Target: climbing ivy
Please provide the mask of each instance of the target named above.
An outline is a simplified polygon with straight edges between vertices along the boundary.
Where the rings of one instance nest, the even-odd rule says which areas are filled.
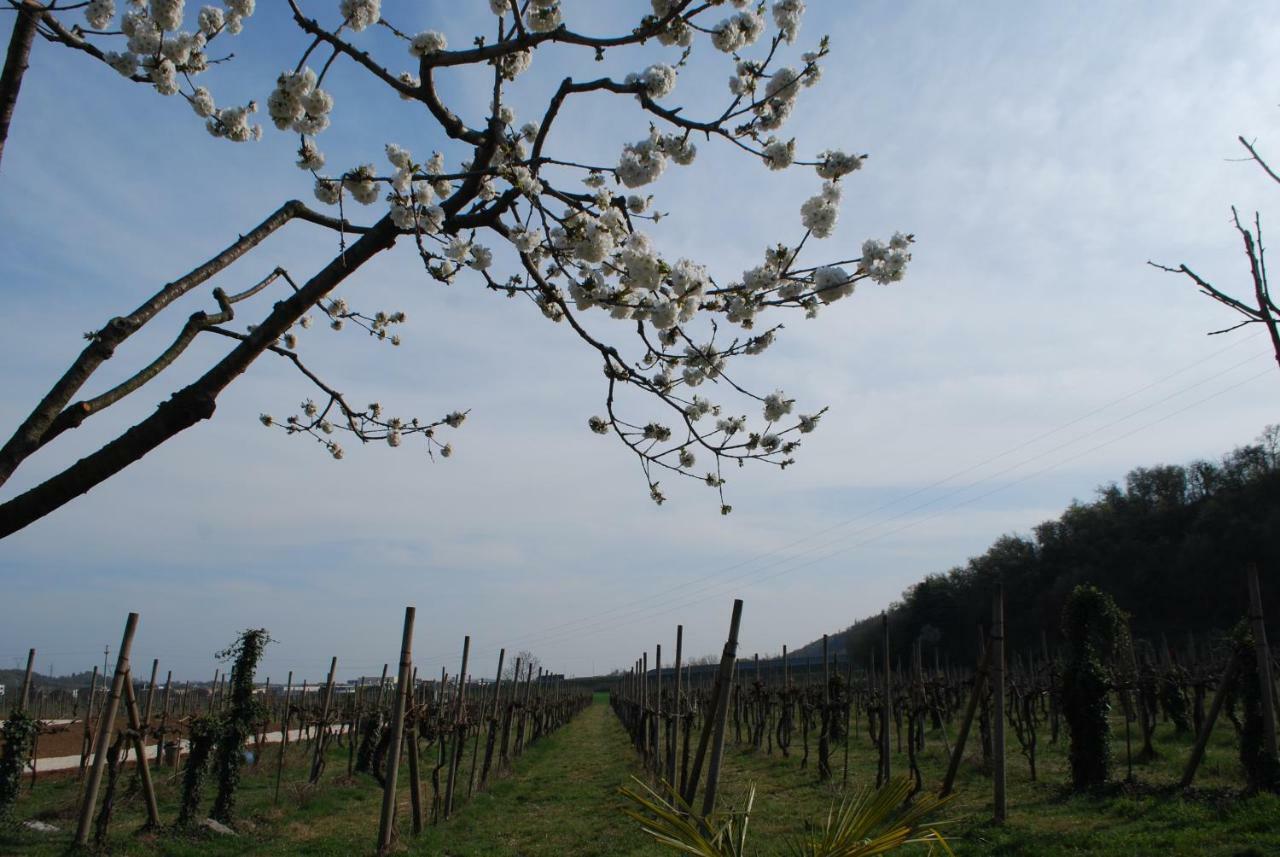
[[[1254,639],[1247,620],[1243,620],[1232,630],[1232,638],[1241,667],[1236,692],[1243,709],[1243,720],[1240,731],[1240,757],[1250,791],[1280,791],[1280,762],[1267,752],[1262,711],[1261,685],[1256,667],[1257,659]]]
[[[222,717],[219,726],[214,764],[214,768],[218,783],[218,789],[211,815],[216,821],[231,823],[235,804],[235,794],[238,788],[245,759],[244,749],[247,740],[252,736],[256,724],[265,714],[262,704],[254,698],[254,675],[265,648],[271,639],[266,629],[246,629],[229,648],[217,655],[220,659],[233,661],[230,677],[230,707]]]
[[[1111,752],[1108,716],[1110,711],[1109,692],[1114,682],[1109,664],[1122,649],[1127,637],[1127,618],[1110,596],[1093,586],[1082,585],[1073,590],[1065,606],[1062,620],[1067,646],[1067,657],[1062,676],[1062,704],[1070,735],[1069,757],[1073,788],[1079,792],[1103,784],[1110,774]]]
[[[189,728],[189,752],[183,775],[181,791],[179,817],[177,823],[179,827],[189,826],[197,819],[203,790],[203,783],[219,726],[218,719],[215,715],[210,714],[192,719]]]
[[[38,731],[38,722],[25,712],[14,710],[3,724],[4,749],[0,754],[0,826],[12,822],[12,813],[20,788],[22,772],[33,749]]]

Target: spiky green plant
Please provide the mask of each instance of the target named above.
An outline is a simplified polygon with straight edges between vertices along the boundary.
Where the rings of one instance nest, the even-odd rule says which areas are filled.
[[[786,853],[794,857],[871,857],[891,853],[906,845],[923,845],[952,855],[950,847],[929,818],[950,799],[923,794],[910,804],[906,803],[912,785],[910,779],[899,776],[879,788],[867,788],[832,807],[821,826],[809,825],[806,831],[789,842]],[[659,791],[636,779],[640,789],[624,788],[620,792],[636,805],[623,811],[641,824],[643,830],[665,847],[697,857],[746,857],[746,836],[755,796],[754,783],[749,789],[744,809],[701,817],[664,783]]]
[[[704,857],[745,857],[745,840],[755,794],[754,783],[750,786],[744,808],[739,811],[715,812],[705,818],[695,813],[679,794],[664,781],[660,791],[633,777],[634,781],[642,791],[624,787],[619,791],[639,808],[625,808],[623,812],[640,823],[643,830],[663,846],[688,854]]]

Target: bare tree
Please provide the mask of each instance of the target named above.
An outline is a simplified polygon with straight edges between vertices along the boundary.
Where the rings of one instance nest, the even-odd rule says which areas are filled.
[[[1280,365],[1280,328],[1276,327],[1280,311],[1270,296],[1260,215],[1255,211],[1252,224],[1242,222],[1238,210],[1232,206],[1232,219],[1234,226],[1242,241],[1250,272],[1252,289],[1238,291],[1239,297],[1214,284],[1185,264],[1174,267],[1148,262],[1160,270],[1185,276],[1191,280],[1201,293],[1236,312],[1243,319],[1230,326],[1212,331],[1210,335],[1226,333],[1254,324],[1261,324],[1265,327],[1271,343],[1276,361]],[[1237,138],[1248,153],[1248,160],[1257,163],[1269,179],[1280,184],[1280,177],[1259,154],[1254,145],[1242,136]]]

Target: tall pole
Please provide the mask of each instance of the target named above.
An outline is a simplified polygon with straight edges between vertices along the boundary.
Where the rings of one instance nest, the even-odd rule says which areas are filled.
[[[1266,749],[1266,753],[1274,761],[1278,757],[1276,719],[1274,699],[1274,689],[1271,670],[1271,657],[1266,634],[1257,564],[1251,562],[1247,569],[1250,604],[1250,618],[1256,654]]]
[[[19,696],[18,707],[18,712],[24,712],[29,704],[30,690],[32,679],[36,650],[32,647],[29,652],[22,685]]]
[[[993,601],[992,665],[993,712],[992,716],[994,817],[995,823],[1004,823],[1007,813],[1005,754],[1005,664],[1003,586],[999,585]]]
[[[90,828],[105,765],[107,752],[118,711],[124,685],[129,669],[129,654],[139,618],[137,613],[129,613],[125,628],[109,695],[100,716],[95,756],[86,784],[78,820],[75,842],[76,846],[87,846]]]
[[[686,800],[691,803],[698,784],[701,763],[708,735],[710,735],[710,756],[706,788],[702,808],[703,817],[709,816],[714,811],[728,715],[731,678],[736,661],[738,638],[743,603],[741,599],[734,599],[729,636],[725,644],[716,680],[715,705],[712,721],[704,729],[693,771],[690,776]]]
[[[400,754],[404,731],[404,720],[412,669],[412,643],[415,614],[415,607],[407,606],[405,612],[396,696],[391,728],[392,732],[387,755],[387,767],[380,818],[378,846],[378,854],[386,854],[391,845]]]
[[[675,684],[672,709],[672,734],[667,764],[667,780],[674,794],[679,794],[679,789],[677,757],[679,751],[680,741],[682,708],[681,700],[682,645],[683,625],[677,625],[676,649],[674,671]]]
[[[881,748],[882,782],[887,784],[891,776],[891,761],[890,726],[893,720],[892,711],[893,706],[889,641],[890,643],[887,612],[882,612],[883,662],[883,689],[884,697],[883,712],[884,712],[880,738]]]

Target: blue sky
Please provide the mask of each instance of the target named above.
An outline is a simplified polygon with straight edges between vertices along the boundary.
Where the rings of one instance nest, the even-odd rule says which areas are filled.
[[[0,544],[0,664],[38,647],[40,667],[85,668],[117,641],[126,611],[142,613],[136,655],[196,678],[213,672],[212,655],[245,626],[267,626],[277,639],[264,669],[318,678],[334,653],[345,676],[371,672],[395,657],[403,605],[418,606],[417,652],[427,673],[455,662],[465,633],[483,658],[526,647],[557,669],[580,674],[622,666],[684,624],[691,654],[718,650],[732,597],[744,597],[743,651],[796,646],[882,608],[918,577],[961,563],[1003,533],[1021,532],[1135,466],[1217,456],[1274,421],[1275,370],[1260,332],[1205,337],[1232,317],[1145,261],[1186,262],[1227,285],[1247,282],[1229,209],[1280,211],[1256,167],[1239,162],[1238,133],[1280,158],[1279,23],[1262,2],[942,4],[810,1],[798,49],[830,33],[834,54],[786,128],[807,156],[832,146],[871,153],[865,168],[847,179],[840,223],[821,255],[854,256],[863,239],[909,230],[919,237],[906,281],[889,288],[866,286],[812,322],[790,317],[781,343],[744,370],[750,383],[833,409],[787,472],[754,467],[733,475],[733,515],[722,519],[712,492],[682,485],[656,508],[628,451],[584,428],[604,397],[598,365],[569,331],[464,279],[447,288],[425,278],[408,246],[375,261],[340,292],[356,306],[408,311],[403,346],[393,351],[351,333],[309,332],[303,354],[342,390],[410,416],[472,408],[450,460],[430,462],[419,449],[353,448],[342,463],[258,424],[258,413],[290,414],[310,391],[278,361],[261,360],[220,399],[217,415],[77,501]],[[0,424],[14,426],[79,350],[80,336],[211,254],[289,197],[310,198],[310,178],[292,166],[295,139],[269,128],[263,143],[240,146],[209,138],[189,109],[66,52],[38,43],[0,169]],[[775,173],[711,143],[691,168],[673,168],[649,189],[671,217],[651,230],[665,256],[696,258],[724,278],[756,264],[762,247],[794,235],[799,206],[820,184],[807,168]],[[333,166],[382,161],[382,144],[395,141],[422,155],[444,145],[434,125],[349,65],[334,72],[335,126],[319,139]],[[208,78],[221,103],[264,97],[305,45],[276,3],[260,3],[228,62]],[[0,494],[5,499],[59,470],[136,420],[226,346],[202,341],[161,382],[31,458]],[[673,52],[653,46],[593,62],[578,51],[542,51],[513,91],[520,116],[532,118],[559,79],[635,71]],[[644,136],[647,121],[619,98],[593,100],[564,117],[558,150],[612,161],[623,143]],[[232,289],[280,265],[305,277],[335,253],[332,234],[292,225],[217,281]],[[486,3],[384,2],[384,13],[405,30],[442,29],[456,47],[490,17]],[[672,97],[692,111],[721,99],[731,64],[702,44]],[[202,291],[130,343],[94,383],[95,392],[148,358],[209,295]],[[565,1],[571,25],[596,32],[648,3]],[[482,77],[442,74],[442,95],[473,120],[489,102]],[[398,69],[409,57],[379,31],[356,37]],[[337,1],[305,4],[332,20]]]

